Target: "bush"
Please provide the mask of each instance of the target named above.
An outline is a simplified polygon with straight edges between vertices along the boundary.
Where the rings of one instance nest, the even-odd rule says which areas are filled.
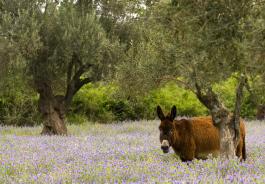
[[[168,83],[167,85],[162,88],[159,89],[151,92],[144,100],[147,108],[146,113],[146,118],[152,118],[156,117],[156,110],[157,105],[161,105],[162,108],[169,112],[172,106],[176,104],[177,110],[177,114],[181,116],[193,116],[206,115],[207,113],[207,109],[199,102],[197,98],[193,93],[189,91],[179,87],[174,83]]]
[[[111,101],[111,98],[115,90],[114,86],[110,84],[109,85],[97,84],[88,84],[84,86],[83,86],[74,97],[72,107],[69,115],[67,116],[72,118],[77,115],[72,115],[74,114],[78,114],[82,116],[86,116],[88,120],[102,122],[104,123],[113,121],[114,119],[113,114],[111,113],[106,105],[107,102]]]
[[[129,120],[134,120],[138,119],[138,115],[136,114],[135,110],[130,104],[127,100],[114,100],[114,99],[105,103],[105,108],[113,114],[114,118],[113,120],[118,121]]]
[[[17,61],[12,61],[12,65],[8,66],[8,67],[4,75],[1,76],[0,85],[0,124],[4,125],[25,126],[31,126],[36,125],[41,123],[38,110],[38,97],[37,93],[33,91],[33,90],[26,81],[25,70],[24,66],[22,61],[18,59]]]
[[[128,99],[123,99],[115,96],[116,91],[119,89],[112,84],[107,85],[99,84],[94,85],[90,84],[85,86],[79,91],[74,100],[71,112],[69,117],[73,116],[73,114],[80,114],[80,117],[84,115],[91,121],[105,122],[118,121],[129,120],[150,119],[154,119],[156,116],[156,109],[157,105],[160,105],[167,110],[170,110],[173,105],[176,105],[178,109],[178,114],[181,116],[190,116],[203,115],[208,113],[204,106],[202,106],[193,93],[178,87],[175,84],[171,83],[160,89],[152,91],[148,96],[144,97],[140,97],[133,101]],[[74,120],[79,119],[75,116]]]
[[[79,113],[71,113],[67,115],[67,123],[72,124],[83,124],[87,122],[88,120],[87,116]]]
[[[8,95],[2,95],[0,101],[0,123],[3,125],[27,126],[31,126],[36,125],[41,123],[38,111],[38,102],[37,104],[38,97],[37,95],[31,94],[26,92],[26,93],[21,92],[17,91],[17,92],[7,96]]]

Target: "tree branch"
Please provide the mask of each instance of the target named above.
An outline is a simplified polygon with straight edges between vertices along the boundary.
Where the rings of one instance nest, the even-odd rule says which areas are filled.
[[[76,92],[76,85],[79,81],[81,76],[84,72],[83,68],[80,68],[74,75],[71,79],[68,75],[67,82],[67,88],[65,96],[65,100],[66,108],[67,110],[67,106],[68,108],[70,104],[74,95]],[[70,75],[70,72],[69,73]]]
[[[83,65],[82,61],[81,61],[76,53],[73,53],[72,60],[69,64],[68,66],[67,77],[67,88],[65,96],[65,100],[66,108],[67,110],[69,106],[73,98],[73,97],[82,86],[90,82],[92,82],[92,79],[88,77],[83,79],[81,79],[81,76],[85,73],[87,69],[93,66],[92,64]],[[73,68],[77,63],[78,67],[76,71],[73,76]]]
[[[182,86],[186,89],[192,91],[194,93],[195,93],[194,89],[187,83],[175,77],[169,75],[165,75],[167,76],[164,76],[160,78],[157,79],[156,82],[159,86],[160,83],[162,83],[162,81],[171,80],[175,82],[181,86]]]
[[[67,108],[68,110],[68,108],[71,103],[74,96],[80,89],[82,87],[86,84],[89,84],[87,83],[92,82],[91,78],[80,79],[80,78],[77,80],[75,80],[70,83],[70,85],[68,85],[67,90],[65,97],[66,110]]]
[[[74,67],[73,63],[74,65],[73,61],[71,61],[68,66],[67,73],[67,85],[69,85],[71,81],[72,77],[73,65]]]
[[[78,91],[79,91],[80,88],[84,86],[84,85],[89,83],[92,82],[92,79],[88,77],[88,78],[81,79],[76,83],[75,87],[74,94]]]
[[[196,90],[195,93],[200,102],[209,110],[212,116],[213,123],[216,125],[220,125],[221,122],[226,122],[228,118],[229,112],[219,100],[217,95],[213,92],[211,87],[208,88],[206,93],[203,92],[202,89],[197,80],[195,76],[194,80],[195,82],[195,86]]]
[[[197,97],[203,105],[205,105],[212,113],[212,111],[216,111],[216,108],[224,108],[223,104],[219,101],[218,96],[213,92],[211,87],[208,87],[206,94],[205,92],[204,94],[200,85],[199,85],[197,81],[195,81],[195,85],[196,91],[195,93]]]

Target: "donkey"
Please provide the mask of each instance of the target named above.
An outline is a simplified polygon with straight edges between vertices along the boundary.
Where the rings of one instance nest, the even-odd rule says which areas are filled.
[[[157,112],[158,116],[161,121],[159,126],[161,147],[164,153],[168,153],[171,146],[175,153],[179,156],[182,161],[190,161],[195,158],[200,159],[207,159],[210,154],[214,157],[218,156],[220,151],[220,140],[219,131],[217,127],[215,127],[210,116],[206,117],[195,117],[190,119],[186,119],[174,120],[176,116],[177,111],[175,106],[172,107],[171,112],[166,117],[164,114],[160,106],[157,106]],[[246,159],[245,133],[245,126],[242,120],[240,122],[240,140],[236,150],[236,156],[240,158],[241,161]]]

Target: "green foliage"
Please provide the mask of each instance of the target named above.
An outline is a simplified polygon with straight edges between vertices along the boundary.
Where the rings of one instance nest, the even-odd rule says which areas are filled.
[[[36,125],[41,123],[40,118],[38,113],[37,104],[37,98],[38,98],[35,94],[35,97],[29,96],[27,95],[33,95],[31,94],[27,94],[23,93],[23,94],[18,92],[18,93],[11,95],[6,96],[2,96],[0,100],[0,123],[3,125],[27,126],[31,126]]]
[[[93,12],[89,14],[82,15],[75,9],[71,3],[65,3],[60,9],[58,17],[56,16],[58,20],[51,25],[51,28],[55,27],[56,34],[53,39],[53,32],[52,35],[46,35],[51,31],[49,29],[45,30],[43,37],[48,41],[48,46],[52,49],[50,58],[52,66],[55,63],[54,69],[61,71],[63,66],[62,76],[66,73],[67,67],[72,64],[77,68],[81,68],[86,71],[84,74],[84,76],[91,78],[91,81],[96,81],[101,78],[102,73],[108,70],[106,66],[103,62],[103,57],[109,45],[108,40],[106,39],[104,31],[100,25],[97,18]],[[53,46],[54,39],[56,39],[56,47]],[[73,60],[73,57],[77,57],[76,61]],[[49,22],[45,23],[49,26]],[[47,21],[51,21],[48,18]],[[110,65],[110,59],[109,62]]]
[[[215,90],[222,101],[225,105],[231,112],[234,110],[235,102],[235,93],[237,85],[237,80],[234,78],[232,77],[227,80],[222,82],[217,85],[214,86],[214,90]],[[245,90],[244,96],[241,109],[241,116],[247,118],[254,118],[255,116],[256,111],[256,107],[252,100],[252,96]]]
[[[74,100],[70,115],[69,122],[75,121],[79,123],[84,121],[84,115],[90,120],[95,121],[104,122],[103,123],[115,121],[132,120],[143,119],[151,119],[156,118],[156,112],[155,110],[157,105],[161,105],[167,109],[170,109],[175,104],[178,108],[178,114],[181,116],[195,116],[207,114],[207,110],[202,106],[196,98],[195,95],[188,91],[178,87],[173,83],[169,83],[164,87],[153,91],[146,96],[140,98],[135,101],[118,97],[116,95],[118,89],[114,84],[104,85],[100,84],[96,85],[89,84],[80,90]]]
[[[2,87],[2,91],[0,93],[0,123],[4,125],[27,126],[31,126],[41,123],[40,118],[38,112],[38,102],[37,104],[38,99],[38,95],[31,90],[29,90],[27,86],[21,78],[15,77],[16,78],[9,77],[9,81],[5,81],[5,84],[0,85]]]
[[[87,120],[100,122],[104,123],[116,121],[146,119],[153,119],[157,117],[156,110],[157,105],[160,105],[169,112],[169,111],[173,105],[177,105],[177,114],[180,116],[189,116],[187,117],[208,115],[208,111],[198,100],[194,93],[177,86],[174,82],[171,82],[162,87],[152,91],[146,95],[133,100],[129,98],[123,98],[117,95],[120,89],[115,84],[99,84],[95,85],[89,84],[80,90],[74,100],[71,112],[68,118],[69,122],[83,123]],[[235,93],[237,82],[235,78],[229,78],[228,80],[214,86],[214,90],[218,94],[222,101],[229,110],[233,111],[235,100]],[[245,118],[253,118],[255,114],[255,106],[251,101],[251,97],[247,92],[243,100],[241,115]]]
[[[4,71],[0,81],[0,124],[4,125],[25,126],[31,126],[35,125],[40,124],[41,120],[38,111],[38,97],[37,93],[35,93],[33,89],[29,87],[31,85],[26,81],[27,77],[22,70],[26,68],[19,59],[15,60],[8,64]]]
[[[163,109],[167,109],[169,113],[169,111],[173,105],[176,105],[177,109],[177,114],[181,116],[193,116],[206,115],[207,113],[207,109],[201,104],[193,93],[189,91],[179,87],[174,83],[173,82],[168,84],[165,87],[152,91],[150,95],[149,95],[145,98],[145,102],[147,105],[147,110],[146,110],[148,114],[147,118],[156,117],[156,113],[155,108],[156,110],[157,105],[162,105]]]
[[[65,93],[67,86],[61,84],[65,82],[68,86],[70,82],[79,80],[81,78],[86,78],[90,81],[97,81],[101,79],[103,75],[109,72],[109,69],[113,61],[111,55],[112,49],[115,49],[116,41],[109,43],[105,33],[99,22],[98,18],[93,11],[85,14],[81,14],[72,1],[67,1],[61,2],[60,6],[55,2],[50,1],[43,4],[39,2],[34,5],[27,7],[18,7],[18,12],[17,16],[13,16],[12,12],[6,7],[5,12],[2,16],[3,20],[0,31],[3,33],[15,52],[14,57],[22,57],[27,66],[29,76],[32,76],[36,86],[38,87],[40,81],[48,81],[53,85],[55,94]]]
[[[124,92],[133,98],[137,98],[156,88],[161,84],[160,80],[167,79],[171,80],[180,79],[179,83],[199,94],[209,96],[209,92],[213,85],[225,81],[234,75],[234,73],[244,73],[247,75],[248,68],[253,64],[245,48],[244,44],[248,38],[247,36],[249,29],[247,25],[249,16],[253,7],[251,0],[235,1],[215,1],[209,0],[205,1],[189,0],[177,0],[175,1],[162,1],[156,4],[146,19],[141,19],[144,26],[143,30],[149,33],[146,40],[142,43],[143,47],[136,46],[132,47],[134,52],[128,52],[127,55],[133,59],[126,61],[125,67],[121,67],[121,75],[125,76],[124,78],[120,77]],[[209,101],[199,99],[212,111],[214,106],[209,107]],[[235,99],[232,95],[228,101],[228,105],[235,104]],[[249,113],[243,110],[245,115]],[[230,94],[235,94],[235,90]],[[216,104],[220,103],[216,101]]]
[[[73,101],[73,103],[71,111],[70,116],[74,116],[72,115],[71,114],[78,114],[85,115],[89,120],[103,122],[108,122],[113,120],[113,115],[108,111],[107,110],[106,103],[111,100],[111,97],[114,92],[115,88],[111,85],[94,85],[90,83],[86,85],[82,88],[80,90],[75,97]]]
[[[59,112],[61,120],[67,111],[76,92],[84,85],[90,82],[96,82],[107,76],[114,64],[118,60],[119,46],[117,40],[109,41],[103,28],[95,11],[83,12],[76,5],[74,1],[61,1],[23,0],[22,4],[20,0],[14,0],[14,8],[10,8],[10,3],[1,1],[2,9],[0,16],[0,48],[1,50],[2,40],[6,41],[11,48],[13,54],[10,60],[18,60],[27,65],[20,70],[26,69],[26,80],[31,83],[28,88],[32,87],[35,91],[39,93],[39,108],[44,118],[51,112],[48,108],[54,108],[55,112]],[[108,117],[105,111],[98,109],[98,116]],[[72,116],[72,121],[82,121],[81,117]],[[6,110],[7,114],[15,108]],[[62,100],[57,100],[56,96],[60,96]],[[48,118],[51,124],[54,119]],[[0,56],[4,54],[0,51]],[[50,107],[52,103],[54,107]],[[57,102],[62,104],[55,104]],[[93,112],[97,110],[93,109]]]
[[[69,113],[67,116],[67,123],[72,124],[82,124],[87,123],[88,119],[87,116],[80,113]]]
[[[141,118],[142,113],[139,112],[139,109],[141,109],[141,107],[139,104],[135,104],[133,105],[127,100],[115,99],[117,100],[113,99],[107,102],[106,102],[104,106],[105,106],[106,110],[110,111],[113,115],[114,119],[113,120],[117,121],[132,120],[136,120]]]

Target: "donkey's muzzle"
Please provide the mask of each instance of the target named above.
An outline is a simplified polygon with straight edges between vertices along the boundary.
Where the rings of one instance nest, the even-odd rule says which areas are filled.
[[[168,153],[169,151],[169,142],[167,140],[163,140],[161,146],[161,148],[164,153]]]
[[[163,152],[164,153],[168,153],[169,151],[169,147],[162,147],[161,145],[161,148]]]

